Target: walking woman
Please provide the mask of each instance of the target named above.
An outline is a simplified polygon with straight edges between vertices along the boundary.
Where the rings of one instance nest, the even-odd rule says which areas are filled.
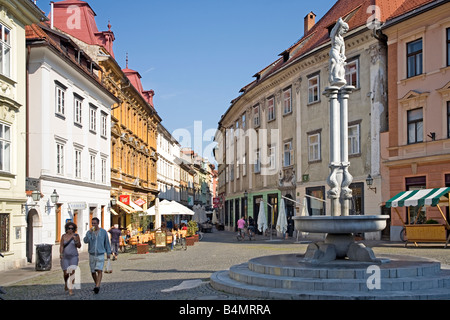
[[[60,257],[61,267],[63,271],[64,280],[65,284],[65,290],[68,290],[70,295],[73,295],[73,288],[75,277],[74,279],[75,270],[78,266],[79,258],[78,250],[81,246],[80,236],[76,232],[77,228],[76,224],[72,222],[68,222],[65,226],[65,231],[66,233],[62,235],[60,243]],[[71,279],[70,283],[69,283],[68,279]]]

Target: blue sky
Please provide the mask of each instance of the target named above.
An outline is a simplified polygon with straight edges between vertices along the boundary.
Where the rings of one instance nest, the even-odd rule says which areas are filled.
[[[202,133],[216,129],[221,116],[229,108],[231,100],[239,96],[239,90],[253,80],[253,75],[277,59],[278,55],[303,36],[304,17],[312,10],[317,16],[316,22],[327,12],[336,1],[332,0],[301,1],[295,0],[135,0],[130,1],[104,0],[86,0],[97,15],[96,20],[99,31],[106,31],[109,20],[115,35],[114,49],[115,57],[121,67],[125,69],[126,53],[129,58],[129,68],[138,71],[142,77],[142,83],[145,90],[155,89],[155,108],[162,119],[162,123],[176,138],[180,128],[191,131],[191,146],[179,138],[181,145],[194,148],[196,152],[202,153],[212,141],[203,141],[203,147],[194,147],[194,138],[193,133],[195,121],[200,121]],[[46,12],[50,12],[50,6],[39,0],[37,4]],[[210,154],[201,154],[213,160]]]

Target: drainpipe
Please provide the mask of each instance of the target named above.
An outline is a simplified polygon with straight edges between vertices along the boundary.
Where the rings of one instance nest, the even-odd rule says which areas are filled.
[[[29,161],[28,163],[29,155],[29,63],[31,51],[31,49],[30,45],[27,45],[26,69],[26,100],[25,104],[26,104],[25,108],[26,112],[26,155],[25,153],[26,159],[26,177],[29,177]]]

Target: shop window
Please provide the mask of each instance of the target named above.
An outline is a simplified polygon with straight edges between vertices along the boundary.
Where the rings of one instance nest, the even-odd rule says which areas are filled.
[[[9,247],[10,227],[10,215],[6,213],[0,213],[0,252],[5,252],[9,251]]]
[[[420,208],[416,206],[416,207],[411,206],[406,208],[408,213],[409,208],[409,214],[407,213],[406,218],[406,223],[424,223],[426,220],[426,210],[424,205],[420,211],[419,210]],[[406,191],[426,189],[426,179],[425,175],[420,177],[413,177],[405,179]]]
[[[326,213],[326,204],[323,200],[325,199],[325,187],[313,187],[309,188],[306,188],[306,194],[312,197],[306,197],[307,201],[307,206],[309,215],[315,216],[318,215],[325,215]]]

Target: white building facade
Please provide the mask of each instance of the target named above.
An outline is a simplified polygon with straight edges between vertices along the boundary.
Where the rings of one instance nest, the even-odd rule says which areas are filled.
[[[29,92],[31,97],[29,107],[29,135],[28,176],[38,181],[37,185],[42,197],[28,212],[28,226],[30,230],[29,248],[37,244],[54,244],[53,253],[57,252],[61,236],[65,231],[64,226],[70,220],[78,225],[78,233],[83,237],[90,226],[93,217],[99,218],[101,227],[108,229],[110,224],[111,158],[111,105],[118,102],[98,81],[98,68],[65,36],[59,32],[34,25],[32,30],[38,35],[43,30],[51,40],[43,45],[39,39],[27,39],[30,50],[29,63]],[[55,191],[60,197],[54,205],[50,200],[50,195]],[[54,44],[61,46],[63,50],[57,49]],[[82,251],[86,251],[87,247],[82,245]],[[74,57],[69,54],[75,52]]]
[[[180,161],[176,161],[180,158],[180,153],[181,147],[179,143],[168,131],[165,127],[160,124],[158,127],[157,146],[157,153],[158,157],[157,166],[157,178],[159,194],[158,198],[173,201],[181,202],[181,195],[180,182],[181,176]]]

